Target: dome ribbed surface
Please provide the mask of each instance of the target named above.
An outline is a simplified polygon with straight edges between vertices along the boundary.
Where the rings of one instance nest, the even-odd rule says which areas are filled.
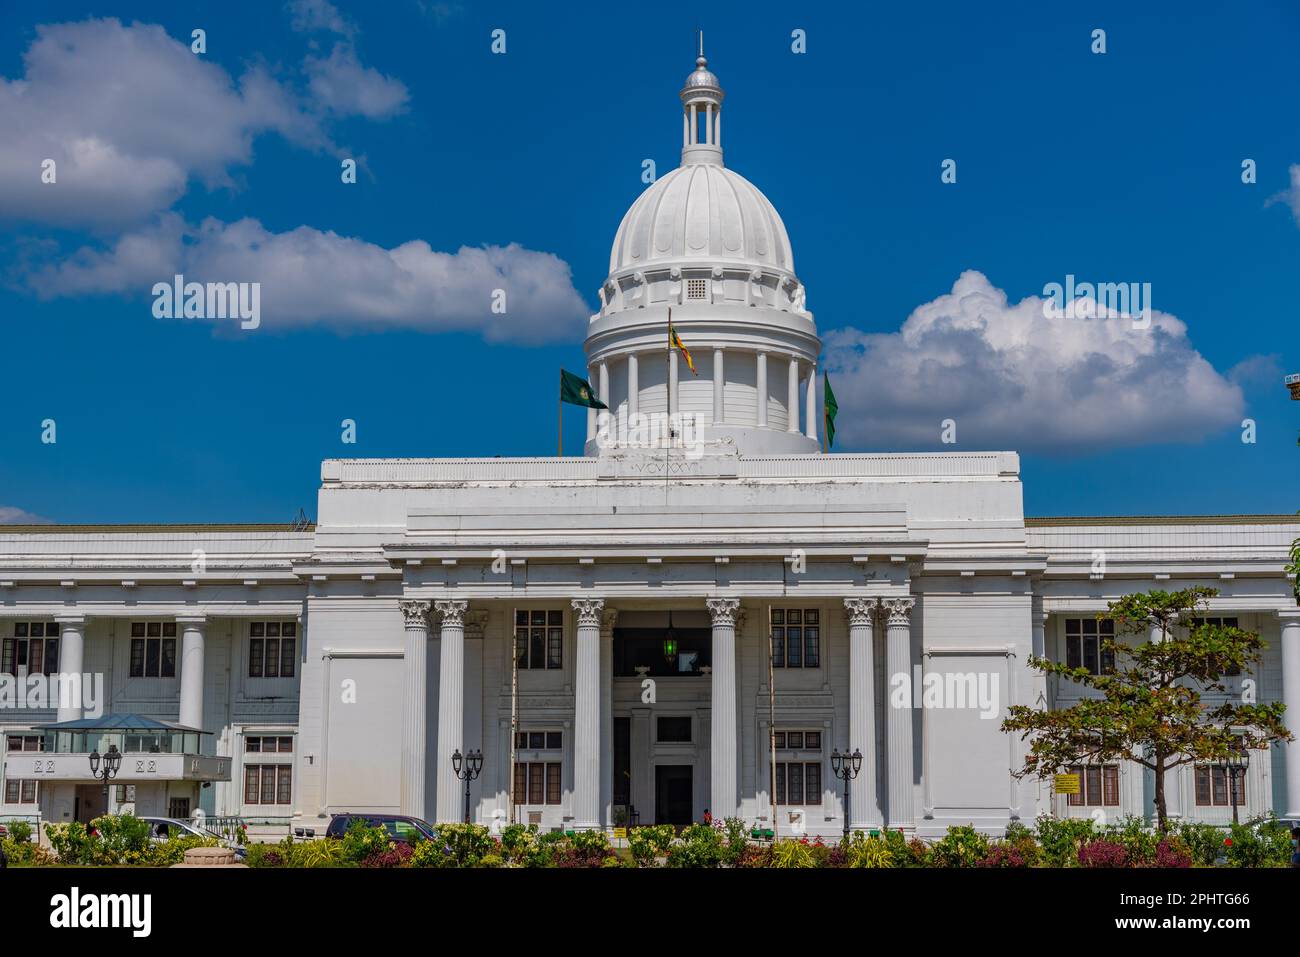
[[[655,263],[685,260],[705,260],[777,267],[791,272],[795,270],[788,236],[780,216],[765,196],[742,176],[715,163],[679,167],[657,180],[634,203],[620,224],[611,252],[610,274]]]

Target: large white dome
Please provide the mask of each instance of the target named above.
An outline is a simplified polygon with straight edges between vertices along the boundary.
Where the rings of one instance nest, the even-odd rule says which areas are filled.
[[[611,249],[610,275],[658,262],[732,262],[755,266],[769,266],[791,273],[795,272],[789,238],[779,214],[764,194],[739,174],[718,163],[700,163],[682,166],[661,177],[641,194],[623,218]]]
[[[684,449],[704,456],[805,454],[819,450],[817,363],[821,345],[803,285],[795,273],[790,241],[781,217],[761,191],[722,162],[721,117],[724,93],[702,52],[679,95],[682,106],[682,164],[647,187],[623,217],[612,246],[609,273],[599,292],[601,310],[590,318],[585,346],[590,382],[609,411],[588,414],[588,454],[640,455],[645,449]],[[644,468],[668,468],[657,452]]]

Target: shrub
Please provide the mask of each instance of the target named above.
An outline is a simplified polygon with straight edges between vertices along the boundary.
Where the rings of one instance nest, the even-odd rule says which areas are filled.
[[[679,840],[669,847],[667,865],[674,868],[710,868],[718,866],[723,856],[723,840],[721,831],[707,824],[692,824],[683,830]]]
[[[1224,832],[1217,826],[1211,824],[1183,821],[1178,823],[1174,833],[1188,851],[1194,866],[1212,866],[1216,863],[1218,856],[1223,849]]]
[[[389,849],[392,842],[386,828],[369,825],[363,818],[354,818],[339,843],[342,860],[349,864],[359,865],[367,859]]]
[[[675,836],[675,829],[671,824],[637,827],[628,832],[629,847],[636,865],[642,867],[651,867],[656,865],[656,858],[666,856]]]
[[[1231,825],[1229,836],[1224,842],[1227,862],[1232,867],[1289,867],[1292,851],[1289,830],[1273,817],[1262,821]]]
[[[1083,845],[1078,852],[1078,859],[1080,866],[1091,868],[1122,868],[1128,866],[1128,854],[1126,848],[1120,843],[1104,838],[1098,838]]]
[[[840,843],[845,857],[844,866],[855,868],[890,868],[895,866],[895,852],[890,846],[887,840],[880,837],[873,837],[861,832],[855,832]]]
[[[743,851],[736,866],[742,868],[765,868],[770,866],[773,848],[769,845],[748,845]]]
[[[116,865],[143,862],[151,848],[151,829],[149,823],[128,814],[118,815],[106,815],[92,820],[91,825],[96,835],[89,838],[87,847],[90,859],[87,863],[106,865]]]
[[[814,846],[806,839],[784,839],[774,842],[769,866],[773,868],[814,868],[818,866],[818,861],[814,851]]]
[[[245,862],[249,868],[275,868],[285,866],[288,855],[285,848],[285,843],[292,844],[292,838],[288,837],[276,845],[258,843],[249,845]]]
[[[414,846],[403,842],[394,842],[386,849],[374,852],[361,862],[361,866],[367,868],[398,868],[408,866],[414,852]]]
[[[477,867],[485,854],[499,852],[500,846],[486,826],[477,824],[451,823],[436,824],[434,828],[443,846],[451,850],[444,855],[448,862],[440,866],[465,867]]]
[[[992,844],[984,858],[979,861],[975,866],[987,868],[1025,868],[1031,866],[1025,855],[1022,851],[1023,841],[1015,843],[1008,841],[1000,841]]]
[[[733,867],[739,866],[744,854],[745,849],[748,845],[748,829],[743,819],[732,817],[719,822],[715,822],[715,826],[722,830],[724,838],[723,864]]]
[[[1091,818],[1055,818],[1045,815],[1038,818],[1035,826],[1045,865],[1055,867],[1077,866],[1079,850],[1097,835]]]
[[[890,851],[894,867],[924,867],[928,865],[931,849],[925,841],[915,837],[909,840],[901,830],[885,830],[881,835]]]
[[[568,846],[561,849],[556,856],[555,866],[569,868],[600,867],[611,857],[616,857],[610,847],[608,837],[604,830],[577,831],[568,839]]]
[[[343,841],[330,839],[310,840],[296,843],[291,839],[287,839],[289,855],[286,861],[287,866],[295,868],[325,868],[345,866],[351,862],[344,855]]]
[[[46,826],[46,835],[61,864],[72,866],[91,864],[92,844],[93,840],[89,835],[84,825],[76,821],[63,824],[50,824]]]
[[[13,821],[8,824],[9,839],[18,844],[27,843],[31,841],[33,831],[30,823],[25,821]]]
[[[57,863],[57,858],[48,850],[40,845],[29,840],[20,842],[16,840],[5,838],[0,844],[11,867],[29,867],[50,866]]]
[[[1157,845],[1153,866],[1161,868],[1187,868],[1192,866],[1192,857],[1186,846],[1178,836],[1161,839]]]
[[[989,853],[989,843],[987,837],[976,831],[971,825],[949,826],[944,837],[934,844],[930,851],[929,861],[931,866],[940,867],[973,867],[978,865]]]
[[[1145,866],[1154,863],[1160,838],[1141,818],[1129,816],[1108,826],[1103,833],[1105,838],[1121,845],[1125,848],[1129,866]]]

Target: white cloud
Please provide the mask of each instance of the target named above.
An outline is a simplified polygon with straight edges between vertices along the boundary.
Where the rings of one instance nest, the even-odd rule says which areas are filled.
[[[941,420],[956,420],[957,448],[1001,448],[1026,451],[1068,452],[1169,442],[1195,441],[1240,422],[1245,404],[1240,387],[1215,370],[1190,344],[1183,321],[1153,309],[1149,329],[1138,329],[1132,320],[1113,318],[1045,319],[1043,300],[1034,295],[1014,304],[979,271],[965,271],[948,293],[915,309],[896,334],[868,334],[855,329],[836,330],[826,335],[826,356],[839,406],[836,443],[861,448],[954,448],[940,444]]]
[[[313,98],[338,116],[361,116],[371,119],[384,119],[402,111],[408,99],[408,89],[400,82],[360,63],[350,45],[340,43],[335,45],[327,60],[308,56],[303,63]]]
[[[9,506],[0,506],[0,525],[31,524],[50,524],[50,520],[15,507]]]
[[[232,186],[230,168],[251,163],[253,142],[260,133],[273,132],[304,148],[338,153],[325,128],[325,116],[388,117],[402,110],[409,95],[403,84],[359,63],[350,45],[338,45],[327,59],[306,56],[296,80],[302,93],[258,65],[248,67],[236,80],[216,62],[192,53],[187,42],[169,36],[161,26],[101,19],[37,27],[37,37],[25,53],[22,79],[0,79],[0,218],[106,230],[128,227],[174,205],[194,178],[213,188]],[[54,159],[58,178],[54,185],[42,182],[42,162]]]
[[[127,233],[108,249],[84,248],[63,262],[43,267],[29,278],[29,285],[42,298],[112,293],[138,298],[147,310],[151,287],[179,273],[194,282],[261,282],[261,324],[270,330],[317,324],[340,328],[408,327],[433,331],[472,331],[493,342],[573,341],[581,336],[590,311],[573,286],[570,267],[554,254],[526,249],[516,244],[438,252],[419,239],[388,249],[362,240],[304,226],[282,233],[270,233],[258,220],[246,219],[227,224],[210,218],[194,229],[172,213],[148,227]],[[493,292],[505,289],[505,314],[492,313]]]
[[[1266,201],[1266,206],[1281,203],[1289,207],[1296,222],[1300,225],[1300,164],[1294,164],[1289,167],[1290,186],[1272,196]]]
[[[291,15],[291,27],[297,32],[330,32],[349,37],[355,35],[356,29],[328,0],[291,0],[286,6]]]

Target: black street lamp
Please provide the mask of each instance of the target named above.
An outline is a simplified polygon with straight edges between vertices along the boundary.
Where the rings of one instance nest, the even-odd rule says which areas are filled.
[[[1218,759],[1217,765],[1225,775],[1229,791],[1229,799],[1232,810],[1232,819],[1234,824],[1238,824],[1238,789],[1243,786],[1250,762],[1249,750],[1238,744],[1225,756]],[[1240,778],[1241,785],[1237,784]]]
[[[835,775],[844,782],[844,822],[843,831],[846,839],[850,834],[851,806],[850,781],[858,776],[862,761],[862,754],[857,748],[851,754],[847,752],[842,753],[837,749],[832,752],[831,761],[832,769]]]
[[[101,756],[96,749],[89,756],[89,761],[93,777],[103,782],[103,793],[108,794],[108,781],[116,776],[121,764],[122,756],[115,744],[111,744],[108,750],[102,757],[102,771],[100,770],[101,762]]]
[[[465,781],[465,800],[464,823],[469,824],[471,820],[470,811],[470,782],[478,777],[482,768],[483,757],[481,750],[470,751],[463,756],[458,748],[454,753],[452,757],[453,768],[458,779]]]

